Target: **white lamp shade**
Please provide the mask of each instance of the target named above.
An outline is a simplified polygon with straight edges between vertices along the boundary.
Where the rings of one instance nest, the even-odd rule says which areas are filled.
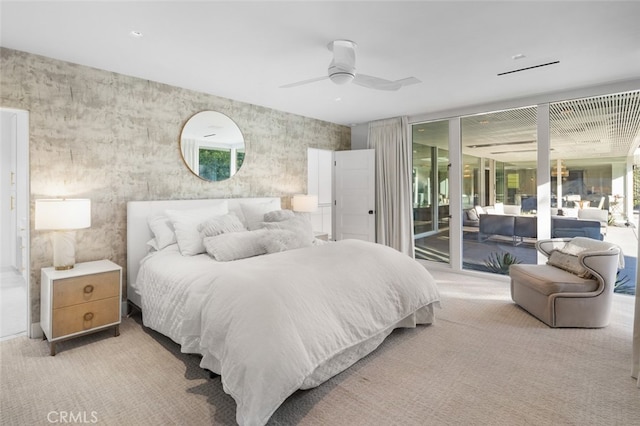
[[[294,195],[292,202],[292,209],[297,212],[315,212],[318,207],[318,197],[315,195]]]
[[[71,230],[87,228],[91,226],[91,199],[40,199],[35,201],[35,229],[40,230]]]

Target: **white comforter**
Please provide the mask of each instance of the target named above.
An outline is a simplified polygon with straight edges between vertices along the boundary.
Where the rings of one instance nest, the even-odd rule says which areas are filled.
[[[393,329],[431,323],[433,319],[433,308],[440,299],[433,279],[426,269],[405,255],[385,246],[354,240],[345,241],[229,262],[216,262],[203,256],[187,259],[187,268],[176,268],[162,252],[145,261],[140,270],[138,284],[142,297],[145,324],[167,335],[182,345],[182,351],[202,353],[201,366],[220,374],[224,389],[237,403],[237,422],[242,425],[263,425],[285,399],[298,389],[314,387],[346,368],[376,348]],[[172,283],[165,282],[162,273],[171,275]],[[169,302],[160,292],[170,293]]]

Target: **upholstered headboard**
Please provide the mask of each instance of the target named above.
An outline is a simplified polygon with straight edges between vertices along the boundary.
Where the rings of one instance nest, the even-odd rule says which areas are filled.
[[[127,299],[139,307],[141,306],[140,296],[134,289],[140,262],[149,253],[149,247],[146,243],[154,237],[148,225],[148,217],[163,214],[167,209],[174,210],[182,210],[202,208],[217,203],[222,199],[202,199],[198,200],[169,200],[147,201],[131,201],[127,203]],[[241,217],[240,203],[262,203],[276,200],[280,203],[280,198],[274,197],[264,197],[262,198],[248,198],[226,199],[229,211],[237,214]]]

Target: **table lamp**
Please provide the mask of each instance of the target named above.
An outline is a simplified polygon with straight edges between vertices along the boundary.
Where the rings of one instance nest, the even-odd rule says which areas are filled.
[[[87,228],[91,227],[91,201],[88,199],[40,199],[35,201],[35,230],[50,230],[54,231],[52,236],[53,256],[53,265],[56,270],[61,270],[72,269],[75,264],[75,230]]]
[[[292,210],[296,212],[304,212],[308,213],[315,212],[318,207],[318,197],[315,195],[311,195],[299,194],[293,196],[292,203]]]

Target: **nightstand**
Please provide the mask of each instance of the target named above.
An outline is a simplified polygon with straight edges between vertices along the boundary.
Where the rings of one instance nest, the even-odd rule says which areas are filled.
[[[328,241],[328,234],[323,232],[315,232],[314,235],[315,238],[320,240],[327,241]]]
[[[121,291],[122,267],[108,260],[102,260],[75,264],[75,268],[68,270],[56,270],[52,267],[43,268],[41,272],[41,326],[45,337],[50,343],[50,353],[53,357],[56,352],[56,342],[113,327],[115,336],[119,336],[119,325],[121,321]]]

